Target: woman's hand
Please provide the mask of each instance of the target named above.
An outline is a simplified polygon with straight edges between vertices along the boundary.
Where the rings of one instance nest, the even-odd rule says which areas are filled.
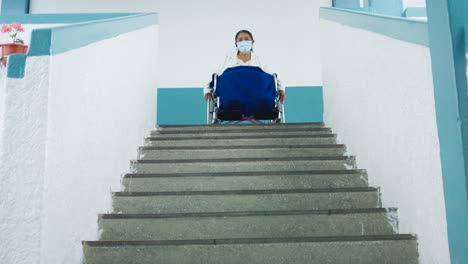
[[[283,102],[286,100],[286,96],[284,90],[279,90],[279,99],[281,103],[285,103]]]
[[[212,97],[211,93],[205,93],[204,97],[206,101],[210,100]]]

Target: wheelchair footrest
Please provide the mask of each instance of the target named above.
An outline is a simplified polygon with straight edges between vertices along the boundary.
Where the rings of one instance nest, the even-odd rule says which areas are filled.
[[[254,118],[257,120],[272,120],[277,118],[279,113],[277,109],[270,109],[272,110],[264,111],[259,111],[254,114]]]
[[[219,109],[217,115],[218,119],[222,120],[223,121],[237,121],[242,119],[242,112],[238,110],[225,110]]]

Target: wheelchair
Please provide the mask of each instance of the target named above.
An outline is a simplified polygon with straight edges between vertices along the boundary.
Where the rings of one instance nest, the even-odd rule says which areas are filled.
[[[236,124],[244,122],[249,122],[254,124],[277,123],[284,123],[284,107],[279,99],[277,74],[270,74],[266,73],[258,67],[248,66],[239,66],[226,69],[220,76],[214,73],[210,84],[211,92],[211,97],[208,102],[207,117],[208,124]]]

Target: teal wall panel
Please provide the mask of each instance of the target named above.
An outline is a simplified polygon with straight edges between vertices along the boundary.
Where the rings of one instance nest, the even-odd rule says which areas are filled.
[[[284,106],[285,108],[285,116],[286,122],[290,123],[297,122],[323,122],[323,111],[324,113],[323,94],[322,87],[287,87],[287,100]]]
[[[388,36],[389,37],[421,45],[429,46],[428,29],[427,22],[414,20],[398,17],[394,17],[345,9],[322,7],[320,10],[320,18],[336,22],[344,25],[363,29],[369,31]]]
[[[359,8],[360,6],[360,0],[334,0],[332,1],[332,5],[333,7],[342,8],[350,8],[354,9],[355,8]]]
[[[0,24],[18,22],[24,24],[68,24],[77,23],[115,18],[136,15],[140,13],[62,13],[58,14],[2,14],[0,17]]]
[[[27,56],[39,56],[60,54],[71,50],[83,47],[92,43],[111,38],[152,25],[158,24],[158,15],[155,13],[115,13],[101,14],[52,14],[10,15],[0,16],[0,23],[7,23],[16,22],[26,24],[46,24],[65,23],[70,25],[48,28],[34,29],[31,34],[31,41]],[[9,59],[8,70],[8,77],[13,78],[23,78],[26,60],[19,56],[13,56]]]
[[[412,7],[410,8],[406,8],[403,14],[404,17],[427,17],[426,7]]]
[[[157,100],[157,123],[161,125],[190,124],[206,124],[207,120],[207,105],[202,96],[203,92],[203,88],[159,88]],[[286,87],[287,100],[285,106],[286,122],[323,122],[323,102],[322,87],[308,87]]]
[[[468,180],[467,174],[468,132],[468,103],[465,48],[465,28],[468,18],[467,6],[464,0],[436,0],[427,2],[427,8],[433,75],[437,122],[440,146],[440,152],[442,168],[447,222],[447,226],[451,263],[465,263],[468,259]]]
[[[207,104],[203,97],[203,88],[158,88],[157,97],[157,123],[163,125],[188,124],[207,124]]]
[[[1,15],[10,14],[25,14],[29,13],[30,0],[1,0],[2,2],[1,11]]]
[[[333,0],[333,7],[368,12],[381,14],[385,15],[401,17],[403,14],[403,0],[368,0],[366,6],[361,6],[360,0]],[[365,1],[362,2],[365,4]]]
[[[146,13],[142,14],[139,14],[121,17],[117,17],[110,20],[100,20],[83,23],[74,24],[62,27],[56,27],[51,29],[53,42],[52,43],[50,54],[59,54],[67,51],[85,46],[98,41],[115,37],[121,34],[137,30],[158,23],[158,18],[156,13]]]
[[[396,16],[401,17],[403,13],[403,4],[402,0],[370,0],[370,4],[371,10],[372,12],[391,16]]]
[[[370,6],[361,7],[360,2],[360,0],[333,0],[333,4],[332,5],[333,7],[346,9],[358,11],[367,12],[372,12]]]
[[[8,59],[7,77],[10,78],[23,78],[24,76],[26,60],[27,55],[25,54],[11,54]]]

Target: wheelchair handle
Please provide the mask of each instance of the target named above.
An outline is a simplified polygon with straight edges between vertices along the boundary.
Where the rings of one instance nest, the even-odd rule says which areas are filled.
[[[217,73],[213,73],[212,76],[213,88],[211,92],[213,98],[214,98],[216,89],[217,87],[218,78],[218,74]]]

